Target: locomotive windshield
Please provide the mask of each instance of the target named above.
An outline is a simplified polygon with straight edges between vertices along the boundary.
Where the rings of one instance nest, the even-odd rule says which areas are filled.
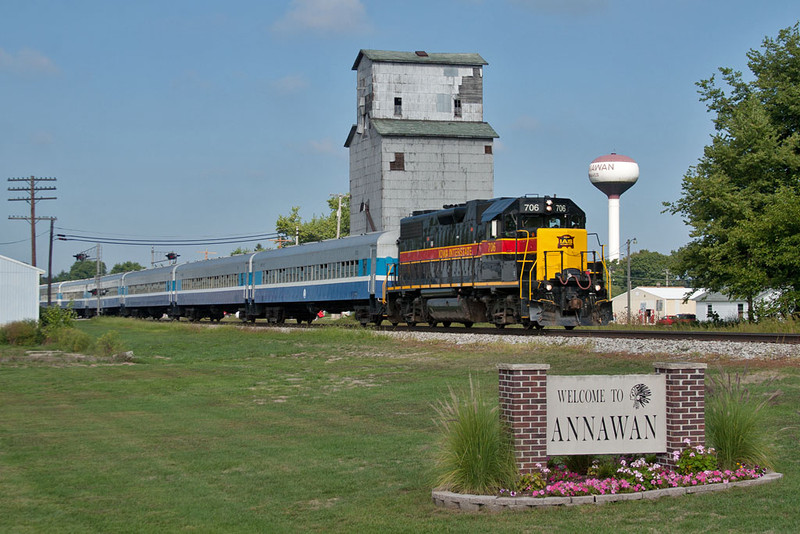
[[[516,237],[525,237],[521,234],[527,233],[530,237],[536,235],[536,231],[541,228],[561,228],[570,229],[585,228],[585,213],[573,205],[571,201],[564,199],[553,200],[545,198],[541,199],[532,199],[526,198],[521,199],[517,209],[504,213],[502,220],[503,225],[502,236],[507,238]]]
[[[536,230],[540,228],[585,228],[585,216],[582,214],[553,214],[551,215],[522,215],[518,229],[528,231],[530,235],[534,235]],[[508,217],[506,220],[507,224],[515,224]],[[507,225],[506,230],[512,230]]]

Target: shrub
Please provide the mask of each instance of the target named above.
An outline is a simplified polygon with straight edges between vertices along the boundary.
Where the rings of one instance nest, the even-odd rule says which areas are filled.
[[[485,494],[496,492],[499,488],[515,486],[518,477],[512,441],[509,432],[501,422],[497,406],[490,406],[471,379],[469,391],[459,395],[450,388],[450,398],[433,406],[437,415],[435,421],[442,434],[436,465],[439,471],[437,485],[443,489],[464,493]]]
[[[673,454],[676,465],[676,472],[683,475],[707,471],[711,471],[716,469],[718,465],[718,459],[714,448],[706,448],[702,445],[691,447],[691,440],[687,437],[684,441],[687,446],[680,451],[675,451]]]
[[[116,331],[110,331],[97,339],[95,346],[95,352],[103,356],[110,356],[124,351],[124,347]]]
[[[751,399],[749,391],[742,383],[741,376],[737,372],[734,378],[729,374],[720,374],[712,378],[709,384],[706,405],[706,439],[716,448],[719,464],[724,469],[735,469],[738,464],[743,464],[772,467],[772,451],[766,434],[760,424],[761,418],[759,414],[779,393],[777,392],[761,402]]]
[[[587,475],[593,477],[601,479],[610,478],[615,475],[619,465],[619,459],[609,456],[605,456],[593,461],[592,464],[587,471]]]
[[[594,455],[571,455],[563,457],[563,462],[565,466],[569,471],[583,475],[586,475],[596,459]]]
[[[61,350],[69,352],[85,352],[92,346],[92,340],[91,336],[79,330],[72,328],[59,328],[50,339]]]
[[[70,307],[64,308],[53,306],[40,308],[40,317],[39,321],[42,328],[50,328],[54,329],[63,328],[71,328],[77,316],[76,312]]]
[[[18,321],[10,323],[2,327],[2,337],[5,343],[13,345],[35,345],[41,343],[42,339],[42,335],[35,320],[27,320],[23,321]]]

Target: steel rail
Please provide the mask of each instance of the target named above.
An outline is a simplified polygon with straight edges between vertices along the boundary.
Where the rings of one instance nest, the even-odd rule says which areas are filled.
[[[800,344],[800,333],[760,333],[689,330],[639,329],[635,330],[595,329],[580,329],[569,330],[554,328],[547,328],[540,330],[529,330],[514,327],[501,329],[493,327],[466,328],[459,326],[446,327],[440,326],[434,327],[421,325],[410,327],[404,325],[394,326],[385,325],[366,327],[384,331],[402,331],[434,333],[518,336],[573,337],[586,338],[665,340],[718,341],[725,342],[750,343]],[[342,325],[325,324],[299,325],[292,323],[270,325],[264,322],[257,322],[253,325],[262,327],[277,326],[288,328],[333,327]],[[347,328],[362,328],[355,324]]]

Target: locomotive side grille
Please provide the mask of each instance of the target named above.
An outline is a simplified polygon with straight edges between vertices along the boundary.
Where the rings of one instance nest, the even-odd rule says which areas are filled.
[[[414,222],[401,223],[400,239],[403,240],[408,239],[412,239],[422,237],[423,233],[423,221],[412,221]]]

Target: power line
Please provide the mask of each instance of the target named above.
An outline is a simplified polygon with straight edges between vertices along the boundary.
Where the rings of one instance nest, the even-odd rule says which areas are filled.
[[[57,234],[58,240],[65,241],[72,241],[92,243],[139,246],[151,246],[155,245],[164,246],[188,246],[202,244],[230,244],[244,242],[250,242],[273,239],[279,237],[281,234],[273,232],[271,233],[252,234],[239,236],[232,236],[213,238],[191,239],[168,239],[160,238],[156,239],[140,238],[114,238],[98,236],[73,234]]]
[[[9,245],[22,243],[30,240],[28,238],[20,240],[7,242],[0,242],[0,245]],[[38,238],[45,235],[50,232],[47,230],[36,235],[37,239]]]

